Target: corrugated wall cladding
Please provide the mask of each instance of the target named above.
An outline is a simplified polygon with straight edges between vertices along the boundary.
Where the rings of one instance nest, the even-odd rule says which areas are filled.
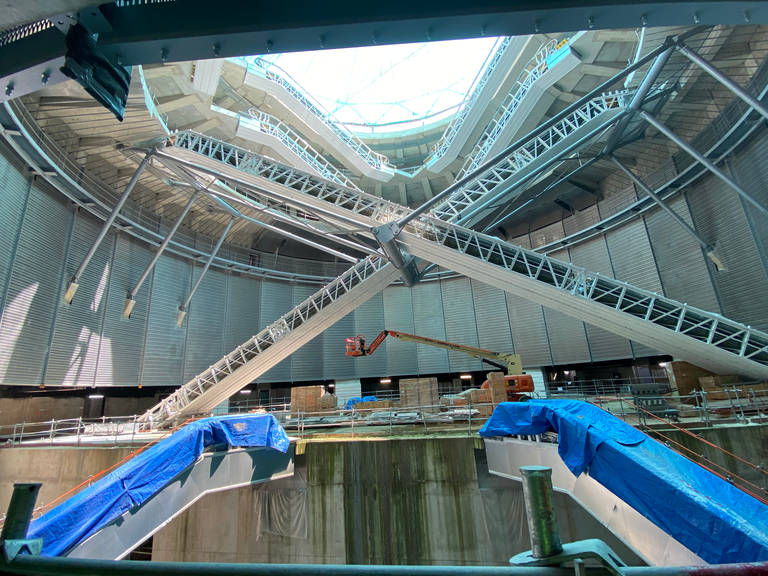
[[[57,317],[45,379],[48,384],[90,385],[94,383],[99,354],[104,317],[106,309],[114,246],[114,235],[109,235],[99,246],[90,263],[78,280],[79,287],[71,305],[64,304],[61,292],[55,300]],[[66,286],[92,245],[103,223],[82,210],[76,213],[69,248],[64,282]]]
[[[421,336],[443,340],[446,340],[445,326],[443,312],[440,283],[431,282],[418,284],[412,288],[415,334]],[[416,344],[416,349],[419,369],[418,374],[425,374],[446,371],[448,355],[447,350],[430,346]]]
[[[507,308],[505,293],[497,288],[473,279],[471,283],[475,318],[480,348],[486,349],[502,353],[514,353],[514,346]]]
[[[469,278],[458,278],[451,281],[441,282],[441,291],[446,341],[474,347],[479,347],[478,331],[473,302],[472,285]],[[482,370],[481,360],[473,358],[463,353],[448,351],[448,357],[451,372],[475,370]]]
[[[137,385],[140,380],[148,311],[148,285],[144,285],[145,292],[140,292],[130,318],[126,320],[122,316],[127,295],[132,290],[141,274],[151,259],[152,254],[145,246],[124,234],[114,235],[110,233],[105,240],[114,245],[114,253],[109,281],[103,331],[97,369],[96,381],[97,385]]]
[[[353,357],[346,356],[345,339],[353,335],[355,331],[355,310],[342,318],[323,333],[324,368],[323,370],[324,378],[329,380],[338,379],[352,379],[356,377],[356,370],[355,365],[359,360]]]
[[[386,329],[415,334],[412,294],[412,290],[402,286],[390,286],[383,291],[385,322]],[[394,339],[390,339],[387,343],[387,359],[388,375],[394,376],[418,374],[419,369],[415,344]]]
[[[768,188],[766,184],[768,176],[768,135],[763,135],[739,156],[735,158],[731,164],[733,175],[752,197],[764,206],[768,206]],[[768,217],[746,201],[740,200],[745,210],[764,268],[768,271]]]
[[[548,366],[552,364],[552,358],[542,306],[512,295],[505,293],[509,318],[513,340],[515,345],[515,353],[520,354],[523,367],[534,366]]]
[[[552,309],[544,308],[544,314],[547,325],[547,333],[553,360],[555,364],[564,364],[586,362],[590,362],[590,356],[585,329],[584,322],[571,317]]]
[[[652,292],[664,294],[659,277],[643,219],[639,219],[605,235],[615,278]],[[636,357],[648,356],[658,354],[656,350],[633,341],[632,346]]]
[[[266,280],[262,282],[261,305],[261,325],[259,330],[263,329],[293,308],[293,284]],[[262,376],[258,381],[291,381],[291,358],[290,356]]]
[[[592,361],[603,361],[622,358],[632,357],[632,350],[629,340],[613,334],[601,328],[586,323],[585,327]],[[613,272],[607,245],[604,237],[601,236],[569,249],[570,259],[575,265],[580,266],[612,278]]]
[[[63,197],[35,183],[27,204],[18,244],[10,269],[10,278],[6,285],[5,306],[0,324],[0,379],[5,383],[24,384],[42,382],[45,363],[48,354],[56,304],[60,296],[59,290],[62,282],[63,265],[73,213]]]
[[[384,329],[388,328],[385,322],[384,303],[384,293],[379,293],[364,303],[355,310],[355,335],[364,335],[369,346],[375,339]],[[389,375],[387,364],[387,350],[391,343],[391,338],[386,338],[372,356],[355,359],[357,377],[379,377]]]
[[[726,271],[712,273],[721,305],[725,316],[763,330],[768,329],[768,307],[766,303],[766,287],[768,280],[752,233],[741,203],[735,191],[718,179],[708,178],[698,183],[694,189],[686,193],[697,230],[707,239],[715,239],[717,252],[727,267]]]
[[[306,344],[291,356],[292,381],[322,380],[324,377],[324,366],[325,362],[324,345],[324,339],[326,332],[316,337]],[[315,286],[297,285],[293,289],[293,302],[294,306],[298,305],[304,301],[317,291]]]
[[[135,298],[149,298],[149,313],[142,371],[142,384],[151,385],[173,385],[177,382],[184,381],[183,370],[185,351],[187,322],[193,322],[190,317],[181,328],[177,327],[177,315],[179,306],[183,303],[191,288],[191,263],[168,256],[160,258],[154,268],[152,278],[147,280]],[[134,321],[133,314],[130,321]]]
[[[234,349],[259,332],[261,325],[261,303],[262,281],[252,279],[235,274],[231,274],[228,278],[226,301],[226,328],[224,336],[224,346],[225,354]]]
[[[697,241],[665,212],[659,209],[645,215],[646,225],[654,252],[662,286],[666,296],[712,312],[721,312],[704,255]],[[693,224],[685,198],[681,196],[667,203],[670,207],[692,227]]]
[[[224,273],[209,269],[193,296],[183,328],[186,332],[185,356],[183,378],[186,383],[206,368],[222,358],[225,353],[223,339],[225,332],[227,284],[228,278]],[[193,270],[192,284],[198,280],[203,266],[196,266]],[[182,296],[181,304],[188,297],[189,287]]]
[[[31,184],[31,180],[19,171],[4,155],[0,154],[0,215],[0,287],[3,291],[0,295],[0,306],[4,306],[4,301],[8,278],[25,208]]]

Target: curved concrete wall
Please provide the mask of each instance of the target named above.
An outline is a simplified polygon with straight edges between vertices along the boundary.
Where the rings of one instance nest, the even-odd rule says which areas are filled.
[[[141,289],[130,320],[121,318],[125,297],[153,255],[149,246],[123,232],[111,231],[84,274],[72,306],[62,304],[63,289],[102,225],[83,210],[77,211],[61,194],[34,180],[16,161],[0,156],[0,383],[67,385],[181,385],[314,292],[317,286],[264,279],[212,268],[195,295],[183,327],[176,328],[176,313],[200,271],[201,264],[165,254]],[[360,333],[372,338],[385,328],[497,350],[519,352],[526,367],[599,361],[652,355],[655,351],[465,277],[422,283],[413,288],[390,286],[266,374],[261,381],[277,382],[443,373],[480,369],[480,362],[457,353],[395,341],[386,342],[373,357],[353,360],[344,355],[344,338]],[[743,205],[734,192],[713,178],[705,178],[671,203],[716,247],[728,266],[728,272],[715,273],[697,245],[662,212],[652,212],[602,236],[554,255],[574,263],[766,330],[768,326],[768,264],[768,223],[764,216]],[[730,167],[746,188],[768,202],[768,194],[762,185],[768,138],[764,135],[738,156]]]

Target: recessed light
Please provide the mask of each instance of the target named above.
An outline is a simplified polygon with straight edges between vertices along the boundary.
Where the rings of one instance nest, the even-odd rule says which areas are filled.
[[[387,378],[383,379],[381,379],[380,382],[382,384],[387,384],[391,383],[391,379]]]
[[[460,374],[460,379],[464,380],[468,380],[472,378],[473,377],[469,374],[462,374],[461,376]]]

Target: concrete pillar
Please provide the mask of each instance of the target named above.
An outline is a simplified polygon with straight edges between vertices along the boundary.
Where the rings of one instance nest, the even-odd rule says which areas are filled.
[[[429,179],[425,177],[421,179],[422,186],[423,186],[426,198],[426,200],[428,200],[432,199],[433,195],[433,193]]]
[[[380,182],[375,184],[375,190],[374,192],[375,196],[380,197],[382,197],[382,182],[381,184]]]
[[[401,181],[398,182],[398,187],[400,200],[400,204],[404,206],[407,206],[407,198],[406,187],[405,182]]]

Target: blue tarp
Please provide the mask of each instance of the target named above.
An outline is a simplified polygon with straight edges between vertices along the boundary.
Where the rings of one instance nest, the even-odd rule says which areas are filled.
[[[354,397],[349,399],[346,403],[345,408],[348,410],[350,410],[352,406],[362,402],[370,402],[377,401],[377,398],[374,396],[367,396],[365,397]]]
[[[290,440],[273,415],[255,414],[239,416],[212,417],[189,424],[135,457],[94,484],[32,522],[27,538],[43,538],[43,556],[60,556],[129,510],[142,504],[201,456],[205,447],[216,444],[225,444],[242,447],[267,446],[286,453]]]
[[[575,476],[588,469],[589,475],[709,564],[768,561],[768,507],[739,489],[601,409],[588,403],[566,400],[533,400],[525,403],[501,403],[480,431],[483,437],[505,436],[517,434],[537,435],[552,429],[558,433],[559,455]]]

